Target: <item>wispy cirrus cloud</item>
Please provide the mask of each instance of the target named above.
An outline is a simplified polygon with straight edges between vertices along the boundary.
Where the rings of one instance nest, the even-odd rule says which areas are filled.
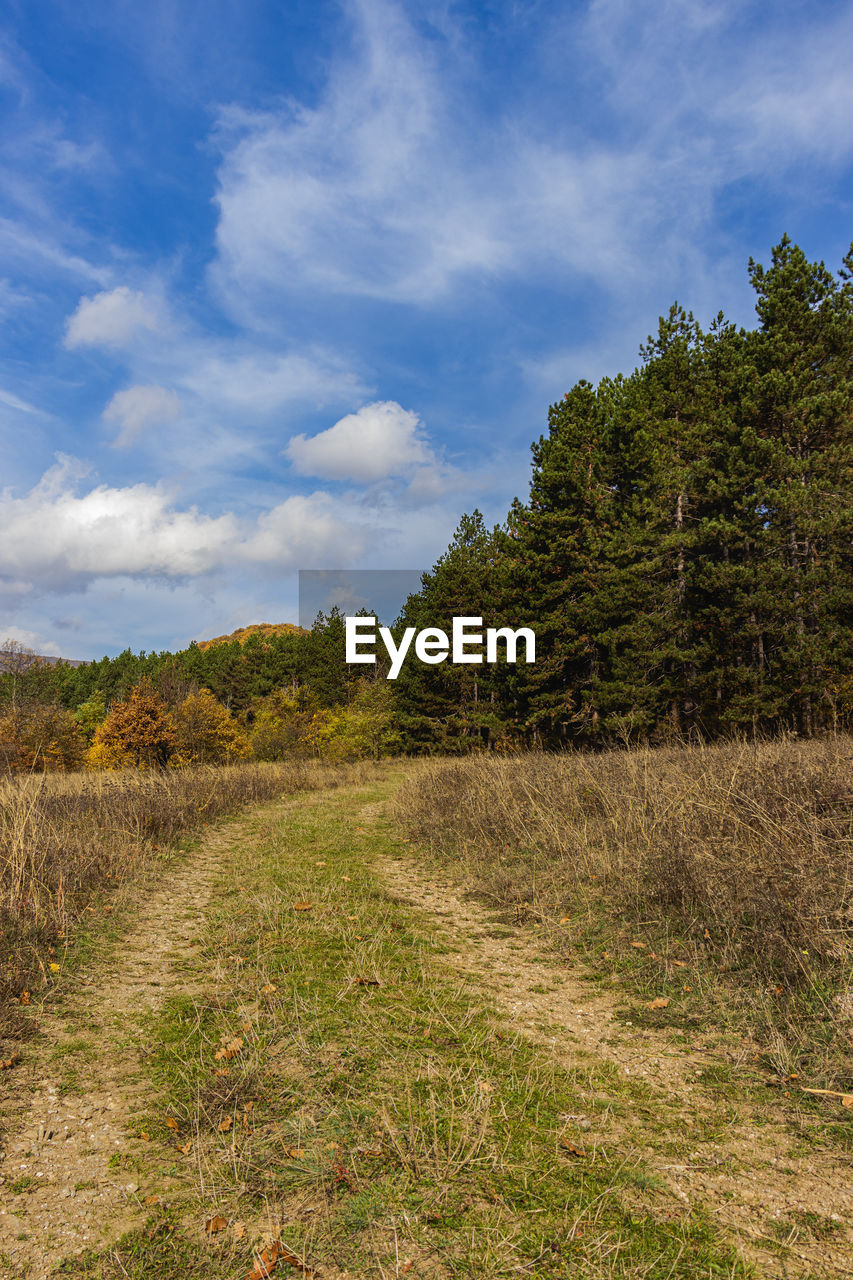
[[[103,416],[106,422],[118,425],[119,431],[114,444],[120,447],[130,445],[149,428],[156,427],[175,420],[181,412],[181,401],[175,392],[157,385],[137,385],[115,393],[104,411]]]
[[[559,70],[574,96],[557,82],[552,52],[543,46],[538,55],[544,72],[536,110],[527,94],[508,94],[499,111],[488,111],[471,88],[477,70],[449,42],[425,42],[404,6],[383,0],[359,0],[347,7],[355,32],[349,55],[333,62],[325,91],[315,106],[289,102],[279,111],[226,110],[221,114],[216,283],[227,304],[245,319],[304,289],[428,307],[443,306],[470,282],[587,280],[622,297],[662,275],[678,279],[710,273],[703,238],[713,224],[717,200],[733,183],[780,181],[792,163],[833,163],[850,156],[853,138],[847,126],[853,98],[845,57],[853,32],[849,10],[799,28],[796,24],[755,35],[758,7],[674,1],[658,6],[631,5],[625,0],[597,0],[584,11],[545,11],[542,33],[560,51]]]

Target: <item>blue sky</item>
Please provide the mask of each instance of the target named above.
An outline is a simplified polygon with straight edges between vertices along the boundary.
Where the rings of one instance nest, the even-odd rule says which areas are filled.
[[[784,232],[835,270],[853,238],[853,5],[645,0],[451,2],[190,0],[11,1],[0,27],[0,632],[46,652],[85,659],[125,648],[171,648],[254,621],[295,620],[297,569],[428,567],[445,547],[461,514],[475,506],[499,521],[513,495],[526,493],[529,443],[545,428],[547,407],[578,379],[630,370],[655,319],[676,299],[707,323],[719,308],[738,323],[753,323],[746,260],[764,260]]]

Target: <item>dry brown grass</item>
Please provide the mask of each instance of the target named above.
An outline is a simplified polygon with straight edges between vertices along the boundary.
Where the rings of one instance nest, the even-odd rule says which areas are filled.
[[[438,855],[458,859],[468,883],[495,904],[551,922],[567,911],[588,939],[607,940],[641,923],[652,926],[650,945],[657,939],[678,939],[681,954],[745,990],[770,989],[787,1010],[782,1021],[802,1021],[808,1010],[830,1020],[849,1046],[853,996],[850,988],[853,924],[853,738],[616,751],[600,755],[532,755],[512,759],[483,757],[425,765],[400,795],[399,812],[411,833]]]
[[[354,771],[303,762],[284,764],[246,764],[167,771],[38,775],[0,780],[0,1026],[19,1000],[21,991],[37,987],[48,977],[50,964],[70,940],[73,926],[93,896],[107,892],[162,855],[179,840],[220,815],[288,793],[333,785],[343,778],[352,780]]]

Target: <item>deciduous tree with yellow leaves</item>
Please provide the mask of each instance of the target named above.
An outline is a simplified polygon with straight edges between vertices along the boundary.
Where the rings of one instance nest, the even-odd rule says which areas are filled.
[[[173,722],[162,700],[153,690],[149,682],[145,679],[135,687],[124,701],[113,704],[105,719],[95,732],[92,746],[86,756],[89,767],[114,769],[129,767],[139,768],[166,767],[177,746],[177,733]]]
[[[181,703],[174,714],[177,749],[169,763],[224,763],[249,756],[250,747],[247,737],[234,717],[214,696],[209,689],[204,688],[188,695]]]

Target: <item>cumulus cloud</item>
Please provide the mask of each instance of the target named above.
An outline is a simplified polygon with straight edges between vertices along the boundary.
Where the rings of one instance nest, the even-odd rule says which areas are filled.
[[[37,654],[45,656],[59,656],[59,647],[56,641],[43,633],[10,625],[0,635],[0,653],[10,641],[19,644]]]
[[[181,410],[181,401],[175,392],[157,385],[137,385],[115,394],[103,412],[104,421],[118,425],[120,429],[115,442],[119,446],[131,445],[148,427],[159,426],[178,417]]]
[[[237,557],[247,563],[275,565],[284,570],[329,561],[350,563],[364,553],[370,541],[369,530],[355,519],[341,514],[341,506],[329,495],[321,491],[306,495],[293,495],[258,518],[255,530],[237,550]]]
[[[392,400],[369,404],[342,418],[330,428],[312,437],[300,434],[290,439],[285,452],[299,474],[358,483],[371,483],[388,477],[406,474],[420,464],[435,463],[434,456],[423,434],[418,416]]]
[[[99,292],[95,296],[82,298],[67,323],[65,345],[70,349],[87,346],[123,347],[142,330],[155,333],[161,328],[162,322],[159,307],[142,292],[132,290],[126,286],[120,286],[111,290]]]
[[[8,492],[0,493],[0,523],[5,531],[0,552],[0,594],[12,599],[26,582],[32,592],[79,588],[96,579],[125,576],[171,579],[192,578],[234,567],[256,567],[265,571],[286,572],[301,564],[331,557],[345,563],[362,551],[367,536],[342,517],[330,496],[322,492],[289,498],[252,519],[229,512],[214,515],[202,514],[196,507],[179,508],[163,487],[141,483],[126,487],[94,486],[81,493],[83,473],[73,460],[62,458],[26,496],[15,497]]]

